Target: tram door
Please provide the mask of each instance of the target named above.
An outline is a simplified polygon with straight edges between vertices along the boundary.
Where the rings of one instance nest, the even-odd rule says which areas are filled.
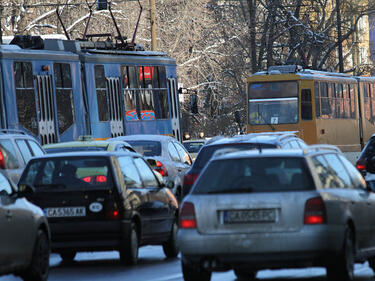
[[[121,107],[122,102],[121,100],[120,81],[120,77],[107,77],[106,80],[107,84],[107,88],[109,108],[109,119],[110,123],[111,137],[124,136],[124,124],[123,115]]]
[[[182,142],[182,137],[180,127],[180,120],[179,109],[178,102],[179,104],[178,95],[177,82],[176,78],[169,78],[168,81],[168,88],[171,113],[172,128],[174,137],[179,141]]]
[[[55,106],[53,94],[52,77],[51,75],[35,75],[36,83],[36,88],[38,105],[39,113],[39,120],[38,124],[39,128],[39,132],[42,144],[56,143],[57,141],[56,125],[55,114]]]

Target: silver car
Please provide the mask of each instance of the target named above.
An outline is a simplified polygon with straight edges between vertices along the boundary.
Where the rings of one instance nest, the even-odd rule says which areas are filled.
[[[343,281],[353,280],[354,262],[369,260],[370,266],[375,269],[375,215],[375,193],[366,187],[364,179],[356,169],[336,148],[329,146],[312,146],[303,150],[270,150],[247,151],[224,154],[212,159],[203,171],[194,185],[192,191],[184,200],[180,212],[180,228],[178,234],[178,240],[182,256],[183,275],[185,280],[210,280],[212,271],[233,269],[240,280],[254,280],[258,270],[279,268],[321,266],[326,267],[329,279]]]
[[[41,209],[28,201],[24,197],[28,192],[32,192],[30,187],[23,187],[26,189],[17,191],[13,183],[7,177],[3,171],[0,174],[0,234],[0,275],[14,273],[20,276],[27,281],[46,281],[48,277],[49,267],[50,243],[50,233],[47,221]]]
[[[192,163],[191,157],[183,145],[174,138],[172,137],[161,135],[130,135],[126,136],[120,136],[109,140],[118,140],[127,142],[139,153],[144,156],[151,166],[155,170],[161,174],[167,186],[171,188],[178,201],[181,201],[183,181],[185,172],[189,169]]]

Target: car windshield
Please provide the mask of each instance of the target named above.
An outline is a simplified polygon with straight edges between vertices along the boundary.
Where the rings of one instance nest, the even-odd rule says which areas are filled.
[[[158,141],[147,141],[139,140],[141,141],[130,140],[126,140],[126,142],[130,144],[136,151],[137,152],[144,156],[160,156],[161,154],[161,143]]]
[[[305,164],[305,160],[301,158],[285,157],[267,157],[263,158],[246,158],[218,160],[211,162],[207,167],[196,183],[192,192],[194,194],[236,193],[265,192],[273,192],[294,191],[309,190],[313,189],[313,184],[311,176]]]
[[[240,150],[244,150],[255,149],[260,147],[265,148],[276,148],[276,146],[274,145],[269,144],[239,143],[230,143],[232,144],[215,145],[209,146],[205,146],[199,153],[194,163],[194,168],[200,169],[204,169],[203,168],[211,158],[217,150],[227,148],[231,148]]]
[[[94,146],[81,146],[77,147],[68,147],[50,148],[46,148],[45,150],[48,154],[57,153],[73,152],[82,151],[106,151],[107,147],[103,146],[102,147]]]
[[[185,148],[186,148],[189,153],[195,153],[199,152],[200,148],[204,145],[204,142],[198,141],[196,142],[184,142],[183,144]]]
[[[109,163],[107,159],[102,157],[88,157],[70,158],[56,158],[36,159],[31,161],[27,166],[20,180],[19,184],[25,184],[33,187],[38,191],[48,191],[64,189],[74,189],[111,188],[111,182],[112,182]]]

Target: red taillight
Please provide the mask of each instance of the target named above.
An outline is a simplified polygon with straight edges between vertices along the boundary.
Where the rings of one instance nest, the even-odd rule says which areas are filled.
[[[363,159],[359,159],[361,160],[358,160],[356,164],[356,168],[360,171],[362,171],[366,170],[366,163]]]
[[[186,185],[188,186],[192,186],[196,180],[198,178],[199,174],[185,174],[184,179],[183,185],[186,186]]]
[[[0,149],[0,167],[1,169],[5,169],[5,163],[2,151]]]
[[[107,182],[107,177],[103,175],[100,175],[96,176],[96,182],[101,183],[103,183]]]
[[[157,160],[156,165],[155,171],[159,172],[163,177],[168,177],[168,173],[164,165],[159,161],[158,162]]]
[[[193,204],[189,202],[183,202],[182,206],[180,210],[179,217],[180,228],[187,229],[195,229],[197,226],[195,214],[195,209]]]
[[[82,180],[88,183],[90,183],[92,178],[89,176],[82,178]]]
[[[304,215],[304,224],[322,224],[326,223],[326,210],[324,202],[322,198],[320,197],[316,197],[310,199],[306,201]]]
[[[120,214],[118,210],[111,210],[107,212],[107,216],[110,220],[111,219],[115,220],[120,218]]]

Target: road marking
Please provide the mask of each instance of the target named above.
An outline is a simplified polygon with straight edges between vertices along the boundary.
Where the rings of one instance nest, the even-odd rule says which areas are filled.
[[[178,278],[182,278],[182,274],[180,273],[172,275],[169,276],[156,279],[152,279],[151,281],[163,281],[172,280]]]

